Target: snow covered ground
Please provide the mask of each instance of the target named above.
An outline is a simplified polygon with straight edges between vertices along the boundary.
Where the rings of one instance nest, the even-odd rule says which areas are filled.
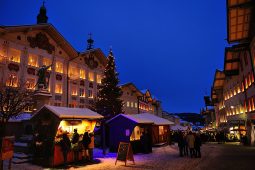
[[[195,170],[204,169],[208,170],[211,167],[221,161],[217,159],[217,158],[222,156],[225,148],[229,148],[229,151],[235,148],[240,148],[242,150],[243,147],[237,146],[231,146],[231,147],[223,145],[213,144],[207,144],[202,146],[202,158],[179,157],[178,148],[176,145],[170,146],[165,146],[153,148],[153,153],[149,154],[140,154],[134,155],[135,163],[128,161],[126,167],[124,162],[118,161],[116,166],[115,164],[116,158],[116,153],[109,153],[105,158],[102,154],[102,151],[97,149],[95,151],[95,158],[98,162],[94,164],[90,164],[70,165],[69,168],[71,170],[113,170],[118,169],[128,170],[133,169],[137,170],[144,169],[167,170],[184,170],[197,169]],[[26,163],[28,164],[23,164],[18,165],[13,163],[13,169],[22,170],[41,170],[44,168],[33,165]],[[216,163],[211,162],[213,159]],[[214,164],[212,165],[209,166],[209,164]]]

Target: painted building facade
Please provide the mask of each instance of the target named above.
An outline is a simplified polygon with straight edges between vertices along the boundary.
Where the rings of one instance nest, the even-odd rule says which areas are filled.
[[[132,83],[128,83],[121,85],[121,88],[123,93],[121,98],[123,101],[123,106],[125,114],[132,114],[145,113],[149,113],[162,117],[162,111],[161,102],[151,95],[150,91],[146,89],[147,90],[140,90]]]
[[[47,81],[48,85],[47,89],[52,96],[47,104],[58,106],[73,107],[81,107],[79,108],[89,107],[97,95],[97,87],[101,82],[102,77],[105,65],[106,65],[106,57],[100,49],[93,49],[92,46],[93,40],[90,38],[88,42],[90,46],[83,52],[76,51],[72,46],[57,30],[54,26],[44,22],[48,20],[42,20],[43,16],[39,16],[38,24],[34,25],[4,26],[0,26],[0,84],[15,87],[22,85],[31,90],[36,90],[36,85],[38,77],[37,74],[40,67],[44,66],[50,66],[47,72]],[[43,5],[40,10],[40,15],[42,11],[46,10]],[[47,17],[45,11],[44,17]]]

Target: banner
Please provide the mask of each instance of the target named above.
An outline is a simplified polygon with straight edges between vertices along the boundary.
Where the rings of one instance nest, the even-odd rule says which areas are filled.
[[[9,136],[7,137],[3,137],[2,142],[2,146],[0,156],[1,160],[5,160],[12,159],[14,152],[14,141],[15,137],[13,136]]]

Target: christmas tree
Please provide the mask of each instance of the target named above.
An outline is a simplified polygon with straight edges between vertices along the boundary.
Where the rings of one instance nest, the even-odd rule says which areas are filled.
[[[111,49],[109,55],[107,59],[107,64],[105,68],[104,75],[101,82],[101,85],[99,85],[99,89],[96,103],[95,104],[96,111],[102,115],[105,116],[105,119],[108,119],[118,114],[123,113],[123,109],[122,108],[123,106],[122,101],[120,98],[122,94],[122,89],[118,86],[119,82],[118,74],[116,70],[115,60]]]

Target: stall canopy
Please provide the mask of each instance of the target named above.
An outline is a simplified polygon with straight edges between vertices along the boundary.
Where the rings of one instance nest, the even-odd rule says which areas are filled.
[[[45,105],[35,113],[32,118],[42,111],[40,110],[47,109],[53,113],[58,117],[61,119],[75,118],[76,119],[99,119],[103,118],[103,116],[89,109],[85,108],[75,108],[61,107],[55,106]]]
[[[117,118],[121,116],[126,118],[138,124],[151,124],[155,123],[151,120],[144,118],[135,117],[132,115],[131,115],[120,114],[116,116],[106,122],[107,123],[108,123]]]
[[[152,121],[154,125],[174,125],[174,122],[172,122],[168,120],[154,115],[149,113],[143,113],[139,114],[129,115],[130,116],[141,121],[144,121],[148,120]]]
[[[188,126],[174,125],[173,127],[172,125],[170,129],[174,131],[187,131],[188,130]]]

